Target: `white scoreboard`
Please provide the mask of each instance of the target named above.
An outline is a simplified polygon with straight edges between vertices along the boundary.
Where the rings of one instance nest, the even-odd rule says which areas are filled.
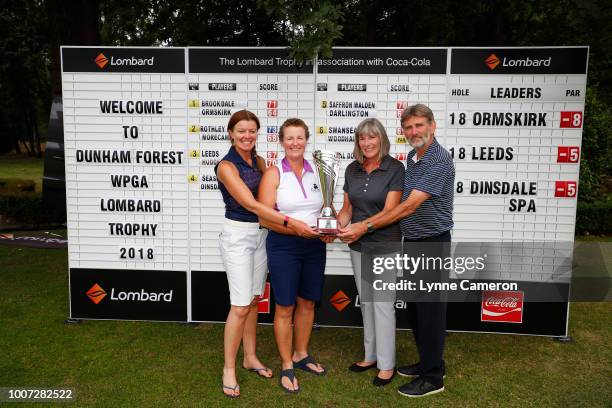
[[[405,106],[423,102],[433,110],[437,124],[436,138],[453,154],[456,170],[453,241],[558,241],[573,242],[588,57],[588,47],[498,48],[335,48],[333,58],[296,63],[283,48],[162,48],[62,47],[62,79],[72,317],[199,321],[224,320],[227,292],[217,240],[225,211],[213,168],[229,149],[227,122],[233,112],[249,108],[262,121],[256,150],[270,166],[283,158],[277,130],[286,118],[301,117],[311,128],[307,154],[318,148],[342,153],[342,168],[335,195],[336,208],[342,205],[343,170],[353,159],[354,128],[362,119],[375,117],[385,125],[391,142],[391,154],[403,162],[411,149],[401,131],[399,117]],[[333,286],[337,279],[353,280],[347,247],[340,242],[328,245],[327,286]],[[494,274],[487,278],[541,282],[547,273],[540,268],[536,271],[523,270],[514,275]],[[342,318],[329,321],[342,325]]]

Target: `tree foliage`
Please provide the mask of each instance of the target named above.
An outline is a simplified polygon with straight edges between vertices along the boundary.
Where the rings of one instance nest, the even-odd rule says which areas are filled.
[[[305,59],[312,59],[318,56],[323,58],[332,56],[332,45],[342,37],[343,26],[339,23],[343,20],[342,6],[327,0],[299,0],[295,1],[277,0],[259,0],[260,6],[265,9],[274,23],[275,30],[279,32],[286,41],[291,50],[291,56],[301,63]]]
[[[584,119],[585,120],[582,141],[582,153],[580,169],[579,198],[583,202],[606,201],[612,201],[610,194],[612,190],[612,136],[611,132],[612,126],[612,113],[610,109],[610,105],[605,103],[596,85],[588,88],[586,100]]]
[[[292,56],[299,61],[316,56],[331,56],[331,47],[341,36],[342,25],[338,24],[342,18],[341,4],[335,5],[331,1],[233,0],[202,0],[198,1],[176,0],[171,2],[154,0],[137,0],[129,3],[117,0],[104,0],[101,4],[101,32],[104,43],[115,45],[136,45],[217,46],[221,45],[236,46],[289,46],[292,50]]]
[[[50,61],[47,51],[45,14],[38,1],[28,0],[21,2],[10,2],[13,7],[7,7],[9,2],[4,1],[0,13],[0,79],[0,152],[5,152],[14,148],[19,152],[23,145],[32,155],[41,156],[40,139],[41,131],[40,127],[41,117],[47,116],[51,98],[49,69]]]
[[[148,0],[137,0],[130,2],[118,0],[103,0],[101,5],[102,21],[101,31],[104,44],[141,46],[160,45],[189,46],[239,46],[282,45],[286,44],[281,34],[275,31],[273,23],[263,9],[259,8],[256,0],[202,0],[196,1],[178,0],[170,1]]]

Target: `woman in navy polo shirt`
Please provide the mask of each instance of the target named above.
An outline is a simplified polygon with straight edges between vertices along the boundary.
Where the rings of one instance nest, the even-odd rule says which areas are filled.
[[[300,390],[293,368],[298,368],[316,375],[324,375],[327,371],[307,352],[313,324],[315,303],[321,299],[326,256],[326,242],[331,242],[329,238],[311,239],[296,236],[292,231],[275,224],[261,223],[270,229],[266,245],[272,288],[276,303],[275,308],[274,331],[282,363],[280,385],[287,393],[294,393]],[[318,177],[313,164],[303,157],[309,136],[308,127],[301,119],[293,118],[285,121],[279,131],[279,139],[285,151],[285,156],[280,163],[267,169],[260,184],[258,198],[264,204],[310,225],[315,225],[323,203]]]
[[[264,230],[259,228],[258,217],[266,220],[273,225],[280,225],[299,236],[315,237],[319,235],[302,221],[290,218],[260,203],[256,199],[259,186],[265,166],[264,160],[255,153],[255,146],[260,123],[256,115],[245,109],[232,114],[227,127],[232,146],[227,154],[215,168],[220,190],[225,204],[225,219],[219,242],[221,254],[227,274],[231,306],[226,322],[224,333],[224,363],[222,389],[224,394],[232,399],[238,397],[240,392],[236,376],[236,357],[241,339],[243,344],[243,367],[253,371],[264,378],[272,378],[272,371],[261,363],[256,354],[256,327],[258,314],[257,303],[264,290],[267,271],[267,262],[264,244],[266,235]]]
[[[395,293],[382,293],[373,300],[374,292],[366,295],[361,287],[362,266],[362,244],[371,243],[369,248],[364,249],[375,250],[374,245],[378,242],[386,243],[384,251],[389,251],[389,242],[401,242],[401,233],[398,223],[372,232],[371,228],[361,222],[369,217],[388,211],[399,205],[403,189],[404,165],[389,155],[390,145],[384,126],[376,119],[366,119],[359,124],[355,132],[354,161],[345,169],[344,202],[338,217],[341,228],[338,237],[343,241],[349,243],[351,258],[356,284],[360,297],[364,331],[364,345],[365,355],[363,360],[352,364],[348,369],[354,372],[358,372],[377,367],[380,373],[372,379],[375,386],[383,386],[389,383],[395,375],[395,338],[396,324],[394,304]]]

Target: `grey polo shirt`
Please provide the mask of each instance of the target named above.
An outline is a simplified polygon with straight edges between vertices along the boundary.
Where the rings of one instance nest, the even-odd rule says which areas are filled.
[[[346,168],[345,175],[344,191],[348,194],[352,207],[352,215],[351,222],[356,223],[364,220],[382,211],[389,191],[403,191],[404,167],[402,163],[387,154],[382,160],[379,167],[368,174],[366,172],[358,161],[354,161]],[[362,242],[384,242],[401,241],[401,232],[398,224],[394,224],[365,235],[360,240],[348,245],[352,250],[360,251]]]
[[[415,213],[405,218],[400,221],[401,230],[404,237],[411,240],[416,240],[436,236],[451,230],[453,226],[453,204],[455,171],[452,159],[448,151],[437,142],[435,138],[421,159],[417,160],[416,151],[411,151],[408,155],[404,183],[402,202],[406,200],[414,189],[430,194],[430,198],[424,201]]]

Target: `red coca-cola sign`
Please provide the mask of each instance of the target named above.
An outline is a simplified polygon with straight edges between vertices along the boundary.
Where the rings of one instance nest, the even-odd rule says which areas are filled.
[[[523,306],[524,292],[520,291],[483,291],[481,314],[481,321],[516,323],[522,323],[523,311]]]
[[[264,313],[269,314],[270,312],[270,282],[266,282],[263,295],[259,297],[258,306],[258,313]]]

